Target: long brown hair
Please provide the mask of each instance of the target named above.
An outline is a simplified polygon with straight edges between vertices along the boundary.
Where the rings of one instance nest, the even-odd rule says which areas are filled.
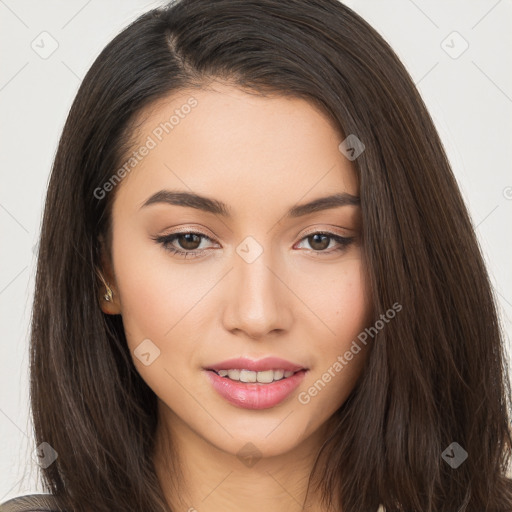
[[[435,127],[411,79],[390,46],[361,17],[336,0],[181,0],[142,15],[105,47],[83,80],[66,122],[51,173],[40,240],[30,345],[31,403],[37,445],[45,441],[59,453],[54,463],[42,470],[44,485],[68,511],[169,511],[151,461],[157,419],[156,396],[137,373],[128,350],[121,317],[104,315],[99,306],[100,237],[110,240],[113,190],[103,198],[97,191],[122,164],[129,149],[135,116],[155,101],[183,88],[201,88],[214,77],[258,94],[275,93],[303,98],[322,108],[344,135],[355,134],[366,149],[354,162],[358,174],[363,222],[363,249],[375,317],[398,300],[404,309],[375,336],[366,366],[353,392],[333,417],[334,433],[326,439],[315,466],[326,506],[352,512],[375,511],[381,502],[388,511],[512,511],[512,480],[505,478],[512,446],[510,422],[510,384],[494,298],[475,234]],[[455,470],[441,455],[454,441],[469,455]]]

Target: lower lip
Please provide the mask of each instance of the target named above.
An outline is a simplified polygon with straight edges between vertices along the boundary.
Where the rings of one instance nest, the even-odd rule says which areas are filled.
[[[292,392],[296,389],[305,377],[307,370],[302,370],[289,377],[269,384],[245,383],[232,380],[226,377],[222,377],[213,371],[205,370],[214,389],[224,398],[232,404],[240,408],[257,410],[270,408],[276,406],[290,396]]]

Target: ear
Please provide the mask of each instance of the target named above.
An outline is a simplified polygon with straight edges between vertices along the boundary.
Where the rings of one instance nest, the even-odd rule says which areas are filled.
[[[106,314],[114,315],[121,314],[121,304],[114,272],[113,271],[111,260],[107,253],[105,241],[101,235],[99,239],[100,244],[101,268],[95,270],[98,278],[98,298],[101,309]],[[112,292],[111,300],[107,301],[105,297],[108,289],[107,285]]]

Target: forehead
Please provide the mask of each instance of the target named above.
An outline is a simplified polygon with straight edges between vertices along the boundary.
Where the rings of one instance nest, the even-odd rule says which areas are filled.
[[[231,205],[235,213],[253,212],[269,206],[287,205],[323,195],[346,192],[356,195],[358,191],[357,178],[351,163],[338,149],[343,136],[332,121],[313,104],[303,99],[287,96],[263,96],[249,93],[228,85],[215,84],[213,88],[182,90],[153,104],[138,116],[134,133],[133,154],[126,155],[125,163],[131,158],[132,162],[116,191],[116,202],[127,203],[138,208],[148,196],[161,189],[176,189],[192,191],[217,198]]]

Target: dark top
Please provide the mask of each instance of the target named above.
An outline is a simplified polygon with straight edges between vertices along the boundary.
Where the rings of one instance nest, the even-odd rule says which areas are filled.
[[[50,494],[31,494],[17,497],[1,504],[0,505],[0,512],[59,512],[59,510],[56,506],[55,498]]]

